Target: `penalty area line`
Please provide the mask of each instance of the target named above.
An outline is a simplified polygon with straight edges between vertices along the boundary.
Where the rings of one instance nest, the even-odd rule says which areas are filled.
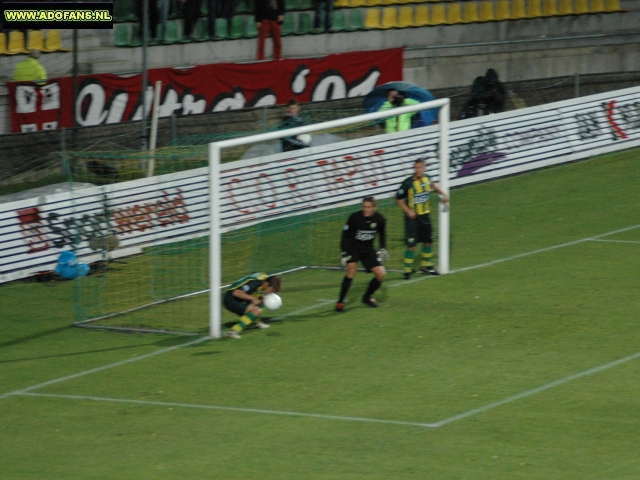
[[[23,394],[55,384],[81,377],[109,369],[146,359],[158,355],[172,351],[179,348],[195,345],[212,339],[209,335],[183,344],[170,347],[146,354],[99,367],[49,381],[38,384],[22,389],[0,395],[0,399],[8,398],[14,395],[18,395]],[[334,302],[331,300],[323,300],[318,303],[274,318],[273,320],[279,321],[287,317],[303,313],[326,305]]]
[[[562,385],[567,383],[617,366],[639,358],[640,358],[640,352],[637,353],[580,373],[572,375],[566,377],[527,391],[523,392],[493,403],[455,415],[446,419],[431,424],[433,428],[437,428],[487,411],[501,406]]]
[[[616,241],[614,240],[599,240],[603,237],[625,232],[638,228],[640,228],[640,224],[608,232],[601,234],[547,247],[495,260],[488,262],[452,270],[450,274],[458,273],[477,269],[491,266],[517,259],[562,248],[579,244],[591,241]],[[422,276],[414,279],[390,284],[389,287],[396,287],[410,284],[434,277],[430,276]]]
[[[300,417],[359,422],[368,423],[376,423],[409,426],[415,426],[425,428],[434,428],[433,424],[392,420],[376,419],[361,417],[357,417],[285,411],[250,408],[233,407],[213,405],[194,404],[170,402],[114,398],[77,395],[19,392],[14,395],[67,399],[76,400],[84,400],[100,402],[122,403],[131,404],[168,407],[187,408],[196,409],[226,411],[234,411],[238,412]]]

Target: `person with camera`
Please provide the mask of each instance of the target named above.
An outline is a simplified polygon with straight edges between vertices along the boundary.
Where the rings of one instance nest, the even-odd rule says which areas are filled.
[[[471,91],[472,97],[464,104],[463,109],[458,119],[471,118],[484,115],[504,112],[506,100],[508,95],[503,83],[499,80],[497,72],[493,69],[488,69],[485,76],[477,76],[472,85]]]
[[[377,111],[382,111],[402,106],[414,105],[420,103],[416,100],[409,98],[407,98],[396,89],[389,89],[387,92],[387,99]],[[414,113],[401,114],[403,115],[393,116],[385,119],[385,129],[386,133],[390,133],[394,132],[407,130],[411,128],[411,119]]]

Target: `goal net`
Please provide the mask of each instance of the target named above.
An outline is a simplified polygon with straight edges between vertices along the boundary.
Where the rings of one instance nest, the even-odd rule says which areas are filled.
[[[211,143],[206,151],[196,146],[155,151],[153,158],[144,155],[126,157],[129,171],[149,172],[149,164],[154,165],[154,175],[106,185],[98,199],[105,220],[93,239],[96,273],[77,281],[76,325],[109,329],[209,335],[219,339],[224,321],[221,303],[223,288],[242,276],[258,271],[273,274],[312,268],[338,268],[341,225],[367,195],[377,197],[382,214],[399,218],[402,214],[392,200],[399,185],[413,170],[414,159],[427,158],[427,175],[448,193],[448,159],[449,99],[444,99],[385,111]],[[384,133],[384,118],[423,111],[437,112],[438,123],[391,134]],[[437,233],[437,263],[442,274],[449,271],[449,213],[432,209]],[[388,269],[401,268],[403,247],[398,230],[397,241],[389,246],[394,264],[387,264]],[[281,143],[284,138],[302,139],[307,147],[282,153]],[[96,168],[97,161],[84,159],[95,175],[111,174]]]

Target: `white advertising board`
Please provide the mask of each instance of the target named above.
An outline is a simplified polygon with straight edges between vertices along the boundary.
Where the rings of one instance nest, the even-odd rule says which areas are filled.
[[[104,186],[97,186],[0,204],[0,283],[30,276],[39,271],[54,269],[60,251],[74,247],[80,261],[92,261],[101,252],[92,250],[92,238],[116,235],[120,250],[136,249],[208,235],[208,189],[207,168],[193,170]],[[437,127],[433,126],[393,134],[362,138],[303,150],[221,165],[222,231],[229,231],[268,220],[355,202],[367,194],[382,198],[392,196],[403,179],[411,173],[413,159],[425,155],[429,162],[427,174],[438,182],[437,147]],[[451,162],[450,181],[453,187],[497,178],[640,145],[640,87],[623,90],[452,123],[450,133]]]

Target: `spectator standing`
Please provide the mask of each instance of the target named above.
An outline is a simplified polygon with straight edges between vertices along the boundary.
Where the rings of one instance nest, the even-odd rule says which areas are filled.
[[[264,56],[265,44],[267,35],[271,35],[273,43],[273,60],[281,59],[282,54],[281,31],[281,26],[284,19],[284,0],[256,0],[255,7],[255,20],[259,33],[258,37],[257,60],[264,60]]]
[[[149,34],[148,38],[155,42],[157,36],[158,14],[158,1],[164,1],[162,0],[148,0],[148,18]],[[143,31],[143,0],[137,0],[136,4],[137,12],[138,17],[140,22],[140,34],[142,39]]]
[[[333,0],[316,0],[316,9],[314,21],[314,29],[319,31],[322,22],[322,18],[323,10],[325,10],[324,25],[325,31],[329,31],[332,27],[333,5]]]
[[[199,17],[202,4],[202,0],[181,0],[183,4],[183,11],[184,21],[183,36],[190,40],[194,40],[194,33],[193,33],[195,25]]]
[[[40,56],[40,51],[34,48],[30,53],[27,59],[17,64],[14,73],[14,81],[18,82],[21,81],[32,81],[43,85],[48,80],[46,69],[38,60]]]

